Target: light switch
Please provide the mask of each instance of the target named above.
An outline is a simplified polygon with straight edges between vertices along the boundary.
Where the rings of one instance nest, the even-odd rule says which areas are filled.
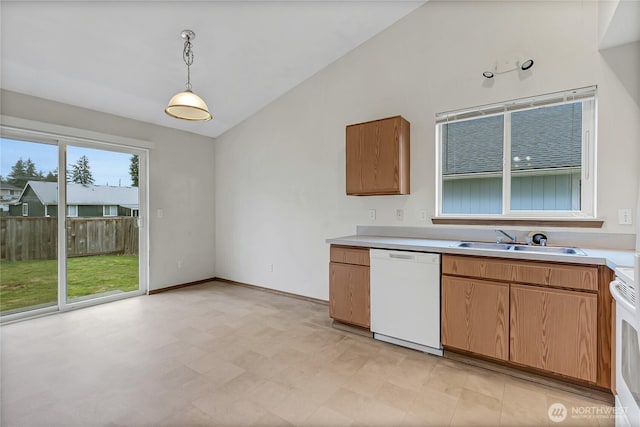
[[[398,221],[403,221],[404,219],[404,210],[402,209],[397,209],[395,214],[397,222]]]
[[[163,218],[164,214],[163,209],[157,209],[156,214],[157,218]]]
[[[618,212],[619,220],[619,224],[622,225],[631,225],[633,224],[632,215],[632,210],[630,209],[619,209]]]
[[[369,220],[374,221],[376,220],[376,210],[374,209],[370,209],[368,212],[369,216]]]

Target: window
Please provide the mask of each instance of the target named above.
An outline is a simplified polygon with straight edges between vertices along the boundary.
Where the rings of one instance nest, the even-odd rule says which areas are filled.
[[[22,216],[28,216],[29,207],[28,203],[23,203],[22,206]]]
[[[68,205],[67,208],[67,217],[78,217],[78,206],[76,205]]]
[[[595,130],[595,87],[592,87],[437,115],[438,159],[438,216],[459,216],[490,217],[495,216],[544,218],[581,217],[595,218],[594,140]]]
[[[108,216],[117,216],[118,212],[117,207],[116,205],[104,205],[103,208],[103,216],[107,217]]]

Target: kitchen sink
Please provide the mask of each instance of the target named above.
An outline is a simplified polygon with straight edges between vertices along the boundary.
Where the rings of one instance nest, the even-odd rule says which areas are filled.
[[[512,249],[516,251],[531,252],[544,253],[561,254],[565,254],[586,256],[585,252],[577,248],[567,247],[560,247],[540,246],[518,245],[514,245]]]
[[[497,243],[475,242],[461,242],[455,245],[458,247],[474,249],[491,250],[511,250],[513,247],[513,245],[507,244]]]
[[[532,245],[510,244],[501,243],[479,242],[461,242],[454,245],[455,247],[472,249],[506,251],[513,251],[537,253],[559,254],[572,255],[586,256],[586,253],[580,249],[571,247],[534,246]]]

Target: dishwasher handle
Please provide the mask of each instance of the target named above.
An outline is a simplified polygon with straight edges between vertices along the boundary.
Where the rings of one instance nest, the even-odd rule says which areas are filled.
[[[421,264],[440,264],[440,255],[436,253],[395,250],[375,249],[371,249],[370,255],[371,262],[374,263],[374,260],[390,262],[420,263]]]
[[[403,254],[393,253],[389,253],[389,258],[400,259],[407,260],[411,260],[415,259],[415,255]]]

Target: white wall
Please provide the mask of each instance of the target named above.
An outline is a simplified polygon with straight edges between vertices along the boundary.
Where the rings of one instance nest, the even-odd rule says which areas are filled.
[[[1,94],[0,111],[3,115],[93,131],[101,133],[153,142],[155,147],[150,150],[149,158],[150,250],[150,290],[215,277],[215,202],[213,165],[214,161],[214,139],[85,109],[3,90]],[[161,208],[164,212],[163,218],[156,218],[155,211]],[[177,262],[180,258],[184,263],[183,269],[178,269]],[[160,108],[159,114],[164,114]]]
[[[216,140],[215,160],[217,276],[327,300],[328,296],[328,247],[325,238],[353,234],[357,224],[394,225],[431,227],[417,218],[420,208],[435,213],[435,158],[434,115],[439,112],[597,84],[599,89],[598,138],[598,216],[605,220],[604,233],[634,233],[633,227],[617,225],[617,209],[634,207],[637,191],[640,130],[639,107],[597,50],[598,28],[597,4],[588,0],[583,2],[430,2],[330,66]],[[411,196],[346,197],[344,139],[345,125],[400,114],[411,122]],[[517,72],[498,76],[488,85],[481,75],[495,60],[512,52],[522,52],[536,60],[530,77],[521,78]],[[405,209],[405,221],[396,222],[393,215],[395,208]],[[368,209],[377,209],[378,219],[372,224],[368,219]]]

